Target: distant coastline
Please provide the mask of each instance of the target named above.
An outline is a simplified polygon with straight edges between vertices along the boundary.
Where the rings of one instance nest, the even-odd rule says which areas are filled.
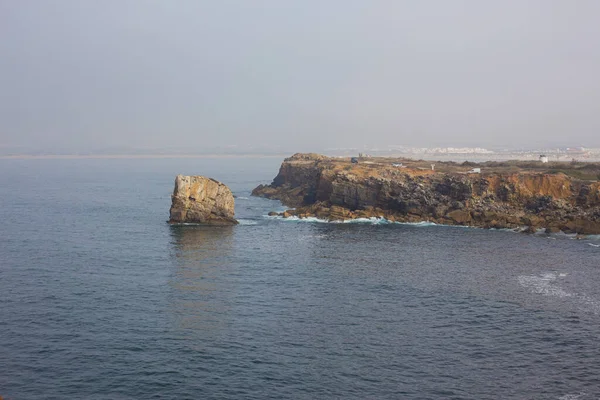
[[[88,154],[84,155],[76,154],[37,155],[31,154],[21,154],[19,155],[0,155],[0,159],[19,159],[23,160],[32,159],[156,159],[179,158],[285,158],[288,154]]]
[[[568,148],[510,149],[458,148],[453,147],[441,148],[428,148],[393,146],[374,148],[329,148],[325,149],[317,147],[293,150],[304,152],[309,151],[327,155],[332,158],[349,157],[354,156],[408,158],[415,160],[429,160],[439,162],[465,162],[508,161],[512,160],[529,161],[538,161],[542,155],[550,161],[563,162],[600,162],[600,148],[587,148],[580,147]],[[225,148],[116,148],[94,149],[60,148],[39,148],[19,146],[9,146],[0,144],[0,159],[113,159],[194,158],[286,158],[292,151],[281,146],[268,146],[260,145],[253,147]]]

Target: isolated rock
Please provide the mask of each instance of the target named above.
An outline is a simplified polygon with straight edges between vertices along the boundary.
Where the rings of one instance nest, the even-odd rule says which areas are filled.
[[[234,225],[238,223],[234,218],[234,198],[230,189],[225,185],[213,179],[201,176],[190,176],[178,175],[175,180],[175,186],[172,198],[172,204],[170,210],[170,218],[169,223],[194,223],[212,225]]]

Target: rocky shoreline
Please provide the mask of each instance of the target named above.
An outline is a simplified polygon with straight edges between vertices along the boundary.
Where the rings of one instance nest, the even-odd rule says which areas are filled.
[[[261,185],[253,190],[252,195],[280,200],[285,206],[294,207],[281,214],[284,218],[294,216],[301,218],[315,217],[332,221],[341,221],[360,218],[384,218],[393,222],[417,222],[426,221],[442,224],[502,229],[525,228],[526,233],[544,229],[549,233],[561,232],[583,234],[600,234],[600,183],[595,178],[600,172],[600,164],[586,163],[554,163],[547,165],[528,163],[437,163],[433,166],[425,161],[367,158],[352,164],[351,159],[331,158],[314,154],[298,154],[284,160],[278,174],[270,185]]]

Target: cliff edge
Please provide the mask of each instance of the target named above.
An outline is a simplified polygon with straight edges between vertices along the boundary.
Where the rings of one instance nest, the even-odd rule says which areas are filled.
[[[194,223],[212,225],[234,225],[238,223],[234,216],[234,198],[230,189],[224,184],[213,179],[201,176],[192,176],[176,175],[174,191],[172,195],[172,204],[170,210],[170,218],[169,223]]]
[[[332,220],[378,217],[400,222],[430,221],[434,223],[474,226],[489,228],[513,228],[528,227],[528,232],[543,228],[550,232],[600,234],[600,184],[597,180],[600,175],[600,164],[586,163],[559,163],[509,162],[465,163],[416,161],[407,159],[373,158],[355,159],[331,158],[313,154],[296,154],[283,162],[278,174],[270,185],[261,185],[253,190],[253,195],[281,200],[284,205],[297,208],[284,212],[282,216],[317,217]]]

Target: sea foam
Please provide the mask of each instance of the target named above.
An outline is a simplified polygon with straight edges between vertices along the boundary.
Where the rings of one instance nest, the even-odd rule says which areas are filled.
[[[521,286],[530,290],[531,293],[560,298],[570,298],[583,309],[590,311],[596,314],[600,314],[600,301],[584,293],[574,293],[568,292],[559,286],[559,280],[568,276],[568,273],[545,272],[539,275],[534,275],[518,276],[518,281]]]
[[[567,274],[557,274],[553,272],[549,272],[539,275],[518,276],[518,281],[521,286],[529,289],[532,293],[545,295],[548,296],[554,296],[563,298],[566,297],[571,297],[574,295],[560,288],[556,283],[557,279],[565,277]]]
[[[580,393],[578,394],[567,394],[560,397],[559,398],[558,400],[578,400],[582,398],[582,396],[584,396],[587,394],[585,393]]]
[[[330,220],[314,217],[307,217],[301,218],[297,216],[292,216],[285,218],[278,216],[264,216],[265,218],[276,219],[280,219],[284,221],[291,222],[318,223],[343,224],[358,224],[381,225],[397,224],[398,225],[407,225],[420,227],[437,226],[438,224],[429,221],[413,222],[398,222],[387,220],[389,219],[375,217],[367,218],[358,218],[346,220],[338,220],[328,221]]]
[[[250,219],[238,219],[239,225],[243,225],[241,226],[248,225],[257,225],[258,223],[258,221]]]

